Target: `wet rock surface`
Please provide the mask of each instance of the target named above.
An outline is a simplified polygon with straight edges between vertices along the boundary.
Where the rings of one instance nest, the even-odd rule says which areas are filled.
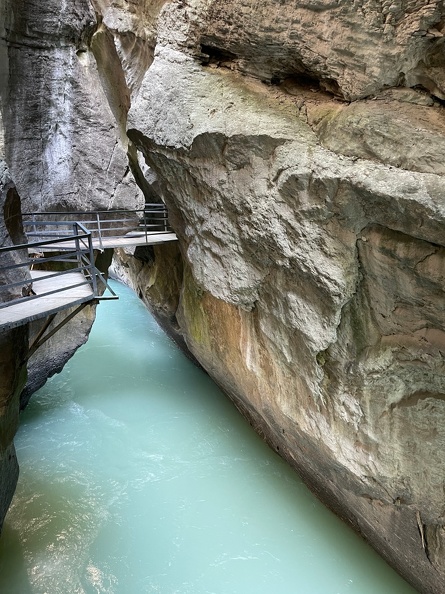
[[[88,0],[78,0],[63,5],[57,0],[52,0],[43,6],[34,2],[12,2],[4,0],[6,45],[9,63],[9,76],[2,90],[5,137],[5,155],[23,202],[23,212],[39,210],[74,210],[120,208],[143,204],[143,198],[129,170],[125,130],[125,115],[128,108],[128,91],[112,38],[108,40],[100,21],[100,17]],[[110,90],[114,88],[119,97],[119,105]]]

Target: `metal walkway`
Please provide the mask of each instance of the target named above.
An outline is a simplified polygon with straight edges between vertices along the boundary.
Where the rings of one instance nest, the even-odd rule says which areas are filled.
[[[23,214],[23,224],[29,242],[0,248],[0,295],[0,331],[8,330],[38,319],[47,318],[43,328],[31,347],[32,352],[82,309],[87,305],[103,299],[117,299],[101,273],[95,266],[95,250],[130,246],[153,245],[178,240],[168,224],[168,214],[164,204],[148,204],[141,210],[125,210],[29,213]],[[75,307],[73,311],[43,337],[57,313]],[[98,288],[101,283],[111,294],[105,297]]]
[[[148,245],[154,245],[177,240],[176,236],[169,225],[167,208],[163,203],[146,204],[144,209],[130,210],[116,209],[110,210],[84,211],[27,213],[23,215],[24,222],[30,228],[27,232],[28,237],[36,239],[41,237],[42,231],[47,231],[45,225],[48,221],[57,222],[60,227],[58,234],[63,233],[62,225],[65,220],[68,225],[74,220],[80,223],[91,233],[93,248],[102,251],[106,249],[124,247]],[[65,243],[63,249],[73,249],[73,243]],[[54,250],[60,249],[60,246],[54,246]],[[52,249],[51,246],[47,246],[47,250]]]
[[[39,240],[0,248],[0,292],[0,330],[8,330],[37,319],[51,316],[62,310],[104,298],[98,288],[98,283],[102,283],[105,288],[109,288],[103,275],[94,265],[94,251],[91,235],[79,222],[63,223],[63,231],[59,231],[59,223],[46,221],[46,238],[43,230],[39,234]],[[116,298],[115,294],[110,290],[112,298]]]
[[[30,271],[32,289],[35,294],[33,299],[23,301],[19,299],[11,302],[0,310],[0,330],[12,329],[25,323],[36,320],[42,317],[47,317],[58,312],[93,300],[94,296],[93,291],[89,283],[85,283],[85,278],[81,272],[58,274],[50,277],[44,271]]]

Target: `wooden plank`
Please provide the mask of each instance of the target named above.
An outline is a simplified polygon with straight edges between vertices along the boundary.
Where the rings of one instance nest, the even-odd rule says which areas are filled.
[[[10,305],[0,310],[0,330],[7,330],[50,315],[57,312],[94,299],[93,292],[89,284],[71,288],[47,296],[42,293],[69,287],[84,282],[85,278],[82,273],[68,273],[47,279],[43,278],[50,273],[42,271],[31,271],[33,286],[36,296],[26,302],[16,303],[12,301]]]

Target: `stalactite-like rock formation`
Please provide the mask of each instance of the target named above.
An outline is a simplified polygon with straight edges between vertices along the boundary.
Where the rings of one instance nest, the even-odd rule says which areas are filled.
[[[8,54],[0,67],[0,79],[9,72],[2,96],[6,135],[6,157],[26,206],[52,208],[139,205],[145,196],[160,195],[167,202],[180,248],[121,254],[115,265],[164,321],[183,337],[192,352],[270,443],[295,465],[319,496],[360,531],[421,593],[438,594],[445,590],[444,538],[445,348],[444,320],[445,250],[444,152],[445,148],[444,7],[438,0],[315,0],[310,2],[183,0],[76,0],[70,3],[2,0]]]

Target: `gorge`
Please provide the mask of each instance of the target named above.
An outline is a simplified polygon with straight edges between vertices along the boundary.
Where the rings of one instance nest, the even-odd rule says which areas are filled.
[[[0,129],[0,196],[3,211],[0,246],[21,242],[21,211],[139,208],[147,201],[165,201],[179,244],[116,252],[111,269],[137,292],[168,332],[189,349],[192,355],[231,398],[263,438],[297,470],[318,497],[357,531],[421,593],[438,594],[445,590],[444,521],[445,366],[444,301],[445,262],[444,137],[444,6],[439,0],[322,0],[285,2],[229,0],[223,4],[210,0],[48,0],[43,7],[35,0],[0,0],[0,78],[2,122]],[[63,365],[87,338],[95,314],[92,308],[73,319],[27,362],[27,326],[1,335],[0,500],[4,516],[18,475],[12,440],[18,423],[20,393],[23,401]],[[101,255],[106,268],[112,254]]]

